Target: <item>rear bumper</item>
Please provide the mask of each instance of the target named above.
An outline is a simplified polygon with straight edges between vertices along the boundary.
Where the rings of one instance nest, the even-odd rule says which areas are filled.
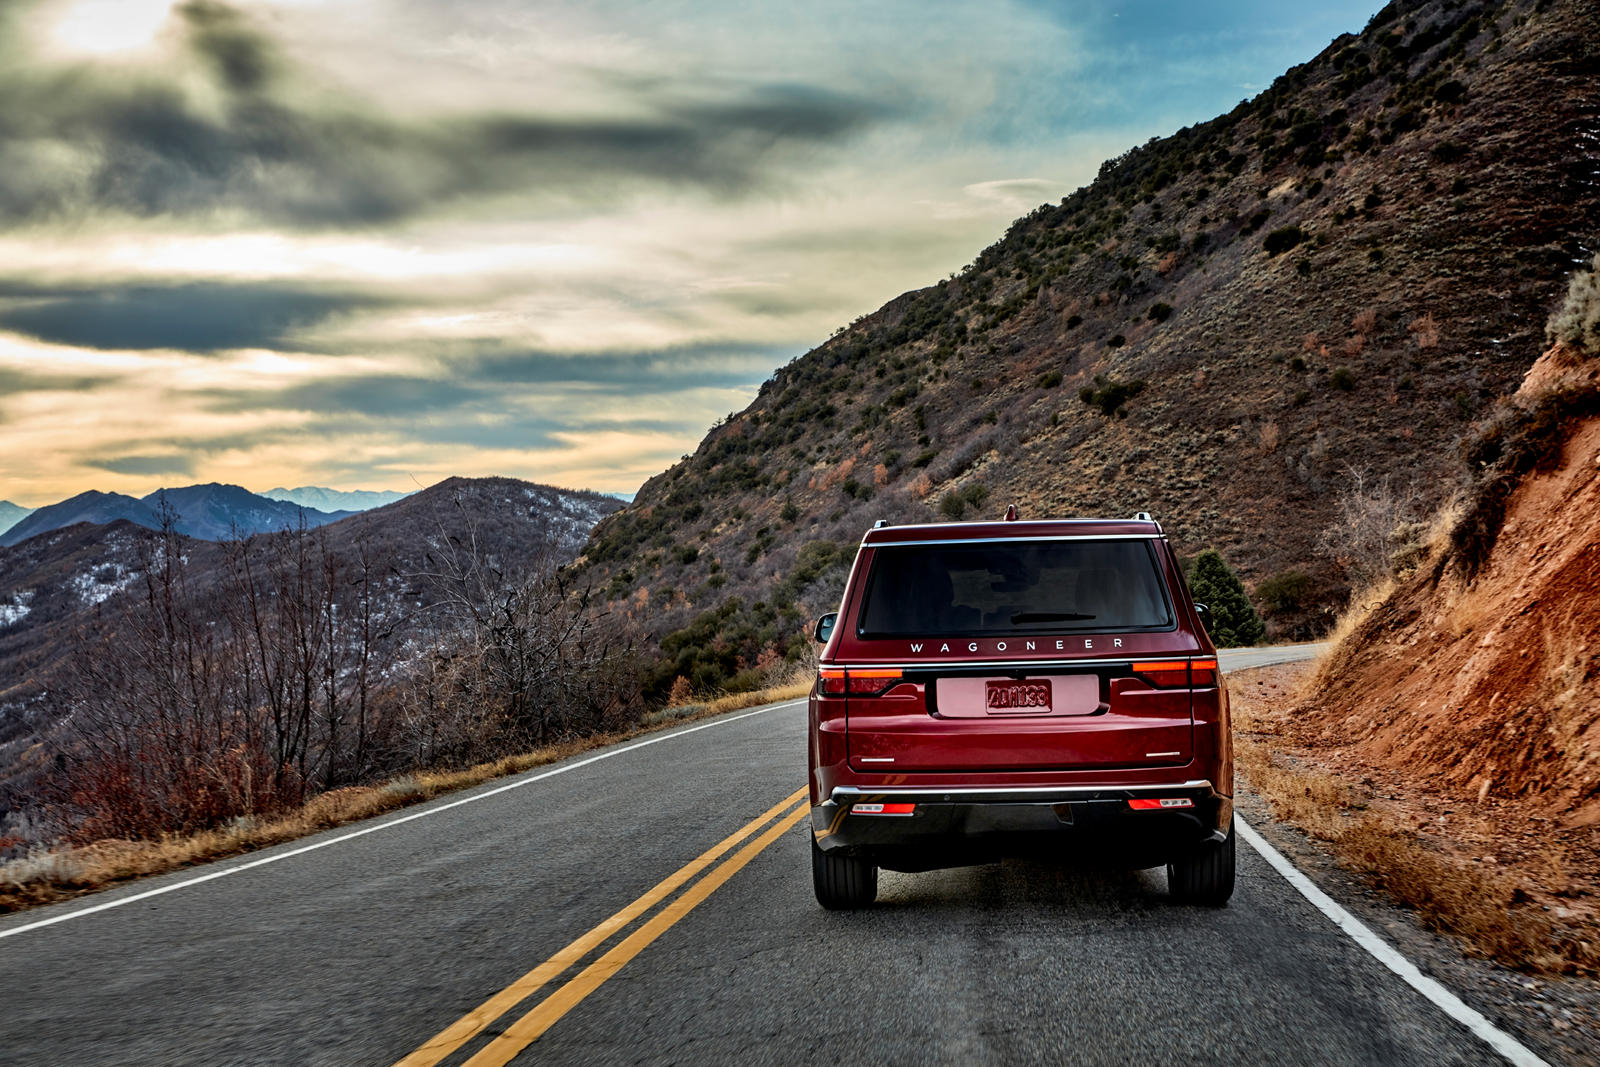
[[[838,786],[824,802],[812,808],[812,833],[820,849],[870,858],[879,866],[906,871],[928,870],[987,861],[1004,856],[1037,855],[1141,867],[1158,865],[1179,857],[1203,842],[1225,840],[1232,817],[1232,799],[1216,791],[1210,781],[1190,781],[1179,784],[1148,785],[927,790],[914,787],[859,788]],[[1187,799],[1193,806],[1136,811],[1128,802],[1148,798]],[[854,810],[856,805],[914,804],[910,814],[868,814]]]

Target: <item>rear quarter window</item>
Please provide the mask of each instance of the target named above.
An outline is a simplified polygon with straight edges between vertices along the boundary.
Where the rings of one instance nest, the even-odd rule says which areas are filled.
[[[1148,539],[1103,541],[988,542],[972,544],[877,546],[866,588],[858,635],[864,638],[935,636],[976,636],[1075,631],[1154,631],[1174,629],[1175,617],[1153,546]]]

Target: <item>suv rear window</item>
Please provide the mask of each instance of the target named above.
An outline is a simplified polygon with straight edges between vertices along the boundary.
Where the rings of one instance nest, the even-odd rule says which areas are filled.
[[[1172,629],[1175,619],[1150,541],[1140,539],[1113,541],[986,542],[979,544],[886,545],[877,547],[858,630],[860,637],[977,636],[1086,630],[1097,632]]]

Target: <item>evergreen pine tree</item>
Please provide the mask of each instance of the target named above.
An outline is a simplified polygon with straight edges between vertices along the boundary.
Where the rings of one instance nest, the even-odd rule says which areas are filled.
[[[1215,549],[1208,549],[1195,558],[1190,568],[1189,583],[1194,600],[1209,607],[1211,615],[1209,633],[1216,647],[1247,647],[1257,645],[1265,635],[1264,623],[1248,599],[1241,581]]]

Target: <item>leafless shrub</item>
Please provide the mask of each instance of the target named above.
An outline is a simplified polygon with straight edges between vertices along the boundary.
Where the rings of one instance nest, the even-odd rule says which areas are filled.
[[[1407,328],[1414,338],[1420,350],[1429,350],[1438,346],[1440,335],[1440,325],[1433,314],[1429,313],[1412,321]]]
[[[238,817],[285,810],[313,792],[352,780],[374,766],[372,573],[364,560],[353,573],[328,550],[319,533],[304,528],[234,543],[220,590],[199,588],[169,512],[157,537],[141,543],[141,594],[126,601],[105,637],[85,638],[63,687],[70,714],[68,739],[43,793],[62,831],[76,840],[147,838],[213,828]]]
[[[1349,488],[1339,497],[1335,521],[1320,534],[1316,551],[1333,559],[1349,576],[1354,586],[1369,587],[1392,575],[1398,563],[1413,563],[1419,546],[1425,543],[1428,526],[1424,520],[1426,505],[1421,489],[1414,483],[1398,489],[1389,476],[1375,481],[1364,471],[1346,467]]]
[[[513,567],[493,558],[478,545],[469,528],[465,537],[441,535],[432,559],[434,569],[422,577],[436,589],[441,638],[403,701],[406,719],[415,728],[413,759],[419,764],[463,764],[573,737],[634,725],[638,722],[640,665],[626,620],[606,613],[603,597],[587,586],[574,586],[553,563],[554,546]]]

